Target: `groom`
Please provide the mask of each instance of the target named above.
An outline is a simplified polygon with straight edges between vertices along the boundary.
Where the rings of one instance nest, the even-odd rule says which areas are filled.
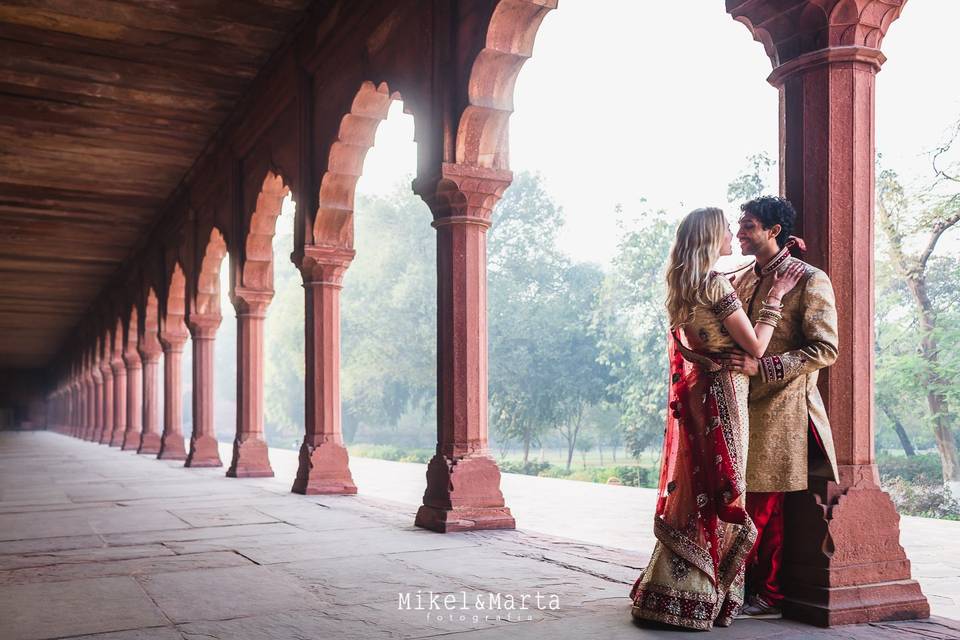
[[[745,617],[780,618],[783,596],[779,580],[783,543],[783,508],[785,492],[806,490],[809,473],[838,479],[832,433],[817,385],[818,370],[832,364],[838,355],[837,320],[832,284],[824,272],[804,263],[806,270],[799,284],[782,298],[782,318],[772,337],[766,355],[758,360],[740,351],[719,356],[725,367],[751,376],[749,402],[749,437],[746,508],[758,529],[758,538],[747,564],[748,599],[742,612]],[[760,310],[773,281],[773,273],[798,260],[790,255],[790,247],[803,242],[791,237],[796,214],[791,202],[779,197],[763,196],[743,204],[737,236],[744,254],[756,256],[756,264],[736,282],[735,287],[753,324],[758,320]]]

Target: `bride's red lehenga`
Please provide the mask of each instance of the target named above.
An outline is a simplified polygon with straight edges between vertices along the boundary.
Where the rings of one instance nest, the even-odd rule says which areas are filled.
[[[668,339],[670,367],[669,404],[654,529],[657,541],[650,560],[631,591],[633,617],[683,627],[704,630],[730,624],[743,604],[744,563],[756,539],[756,528],[744,508],[748,425],[747,398],[749,383],[746,375],[725,370],[705,355],[737,346],[721,323],[741,305],[732,286],[721,274],[714,274],[707,292],[712,306],[696,309],[690,322]]]

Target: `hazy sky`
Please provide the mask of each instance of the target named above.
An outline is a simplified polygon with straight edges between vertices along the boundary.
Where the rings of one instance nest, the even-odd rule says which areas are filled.
[[[565,209],[566,223],[559,242],[576,259],[607,263],[613,255],[618,236],[614,206],[620,203],[628,221],[649,207],[664,208],[676,217],[697,206],[718,205],[735,214],[726,201],[726,184],[745,167],[748,154],[764,151],[777,158],[777,91],[765,81],[772,68],[763,50],[742,25],[732,20],[716,0],[650,3],[633,0],[560,0],[560,8],[547,16],[539,32],[532,58],[526,63],[517,82],[510,134],[512,170],[540,171],[552,196]],[[960,23],[960,3],[955,0],[911,0],[882,43],[888,59],[877,80],[877,149],[884,154],[885,164],[899,171],[908,181],[920,181],[930,175],[928,152],[960,114],[960,83],[947,77],[955,26]],[[412,120],[395,104],[387,121],[378,129],[376,145],[368,155],[358,190],[368,194],[388,192],[401,176],[416,171]]]

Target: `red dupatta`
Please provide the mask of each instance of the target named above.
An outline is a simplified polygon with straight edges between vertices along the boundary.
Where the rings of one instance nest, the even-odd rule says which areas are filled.
[[[670,378],[668,411],[655,520],[655,532],[659,540],[680,556],[706,573],[715,584],[724,572],[721,550],[723,545],[718,533],[719,521],[747,526],[747,536],[753,528],[744,509],[734,503],[745,490],[742,476],[730,448],[731,434],[736,432],[729,423],[729,412],[723,410],[722,404],[731,401],[723,387],[725,373],[717,363],[685,346],[674,330],[669,341]]]

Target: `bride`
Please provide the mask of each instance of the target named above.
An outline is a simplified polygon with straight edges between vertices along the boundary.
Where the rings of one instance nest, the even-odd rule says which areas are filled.
[[[679,225],[666,270],[667,292],[666,305],[672,337],[668,337],[670,373],[668,414],[654,527],[657,542],[650,560],[631,591],[633,617],[693,629],[730,625],[743,603],[744,564],[756,538],[756,528],[744,509],[746,459],[748,432],[748,376],[721,368],[709,355],[738,347],[756,358],[763,355],[780,317],[781,297],[795,286],[804,271],[798,263],[775,275],[775,281],[762,306],[756,326],[752,326],[727,276],[710,270],[720,256],[731,254],[732,233],[720,208],[701,208],[690,212]]]

